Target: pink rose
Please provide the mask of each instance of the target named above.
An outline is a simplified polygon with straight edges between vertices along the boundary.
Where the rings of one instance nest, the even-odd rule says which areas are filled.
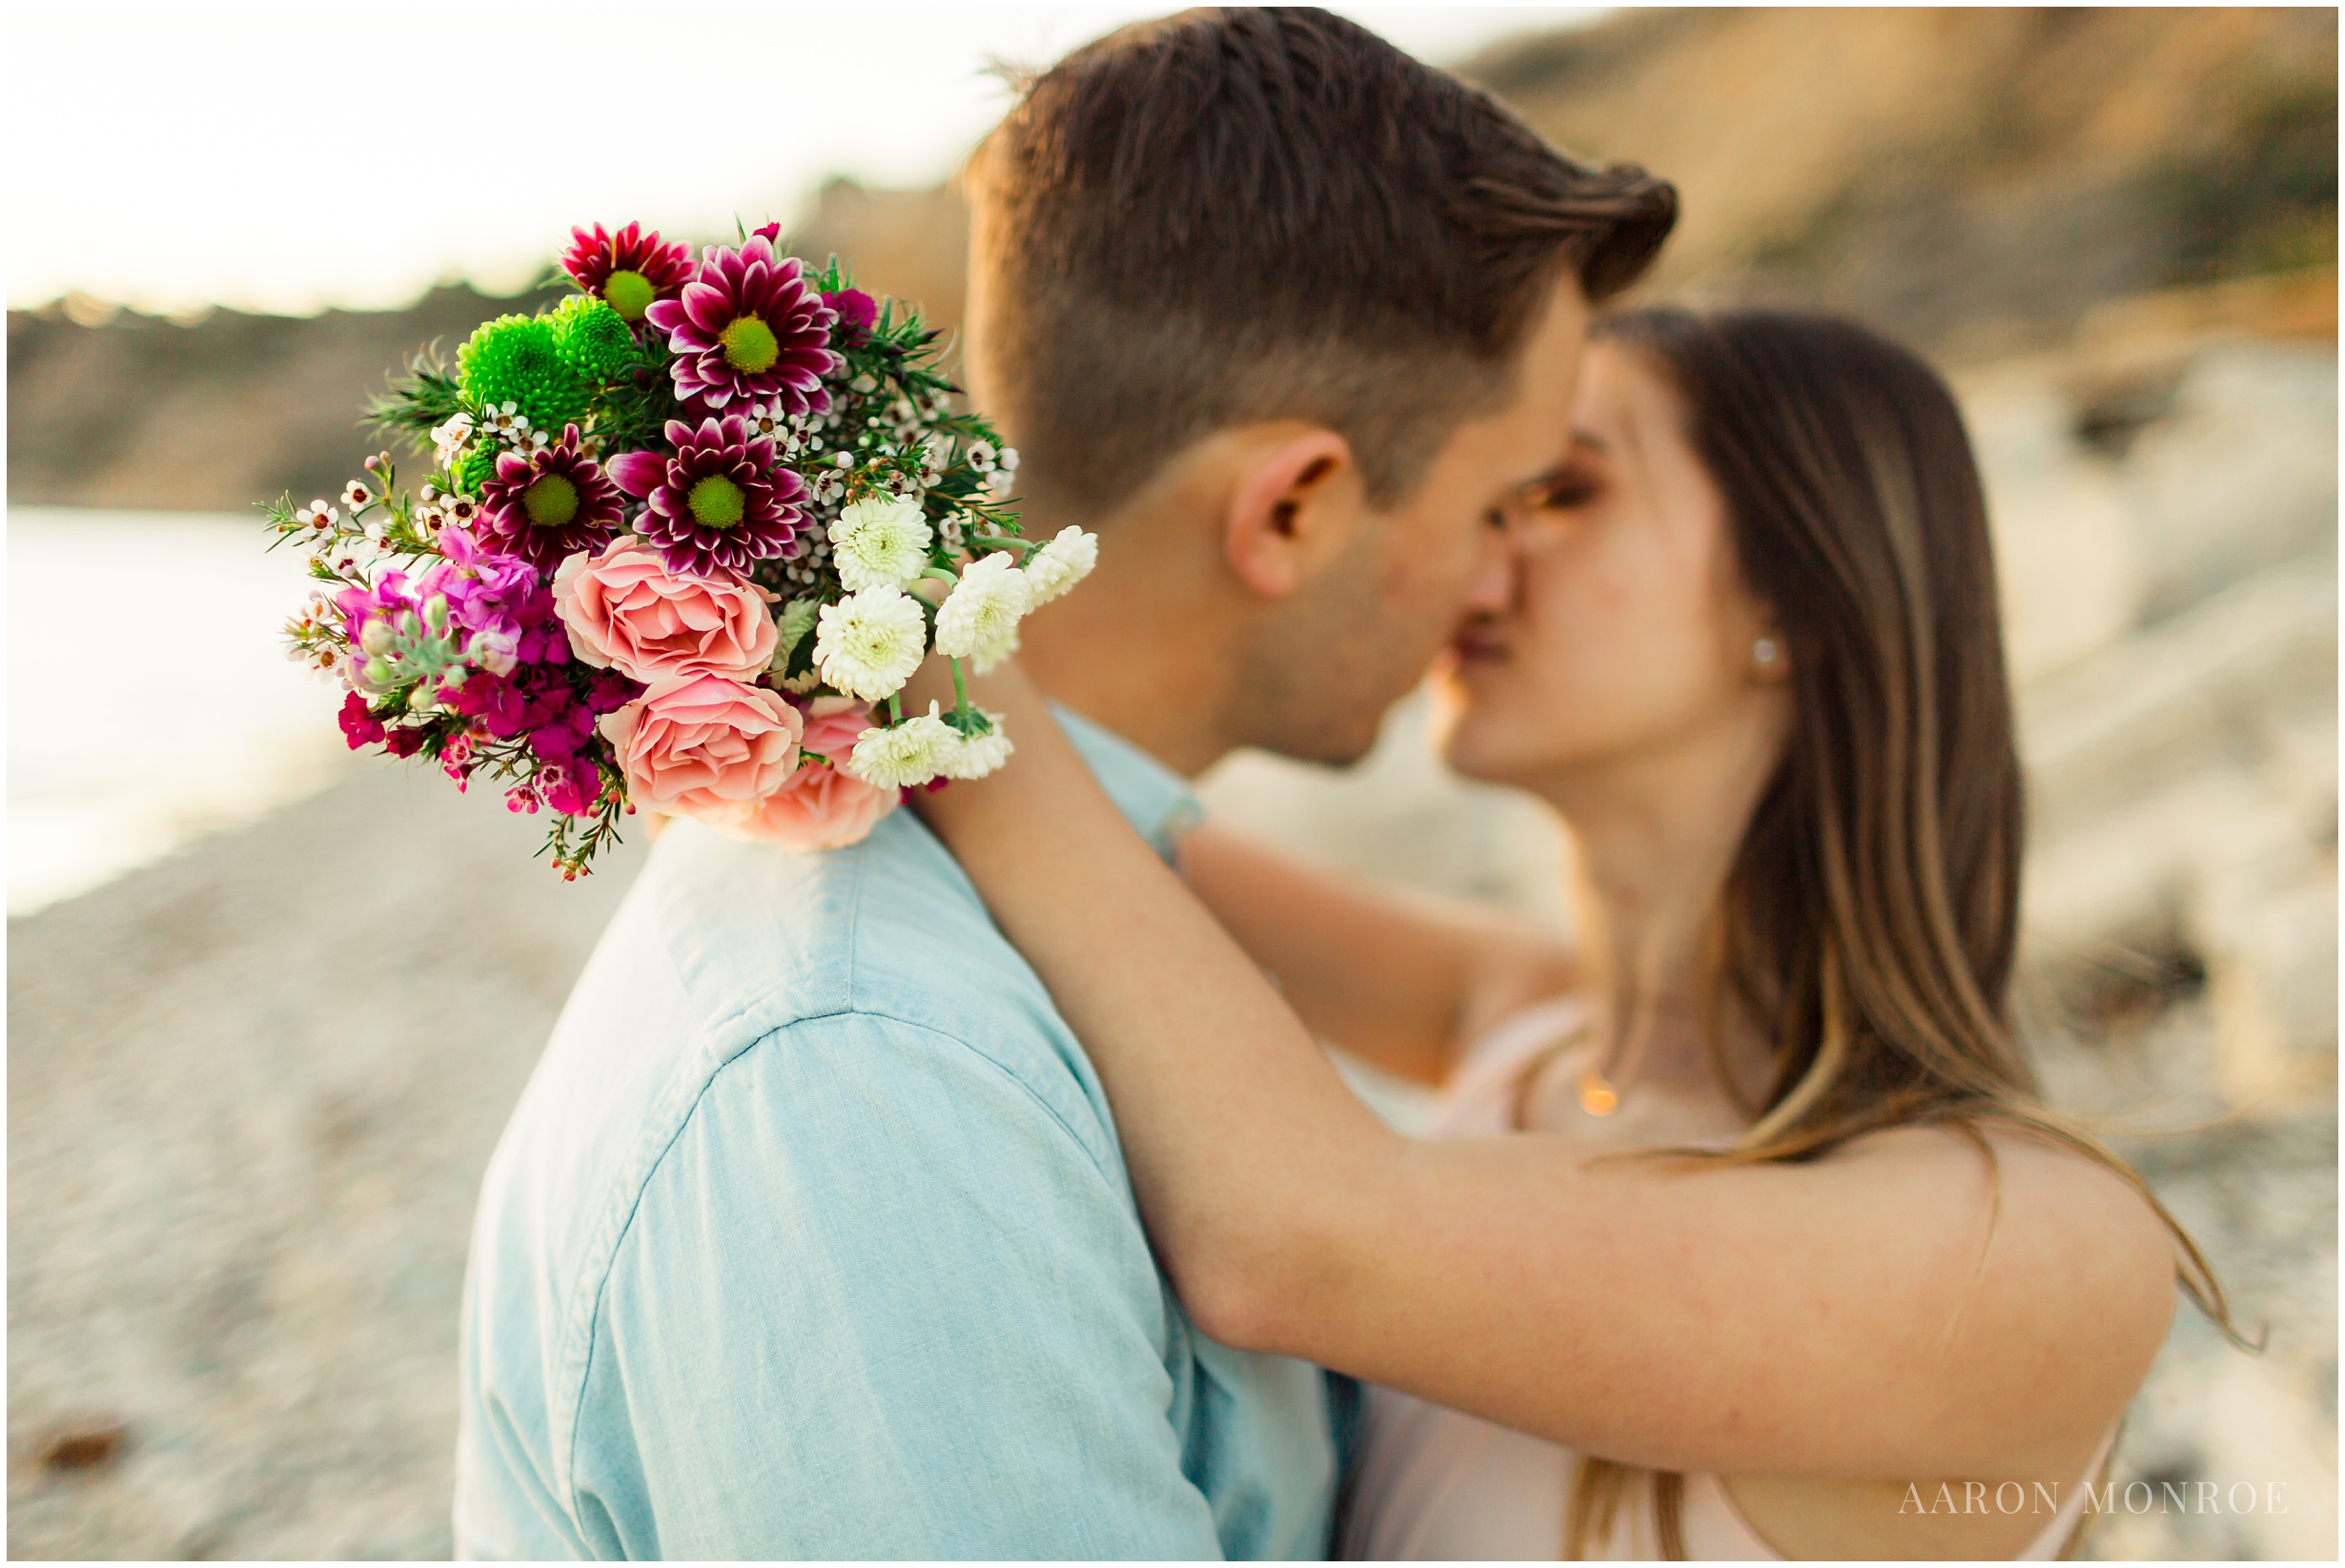
[[[871,705],[851,698],[833,696],[811,699],[802,709],[804,723],[801,748],[834,764],[845,763],[864,731],[873,725]]]
[[[577,658],[593,666],[615,667],[636,680],[652,682],[676,676],[719,675],[752,681],[765,669],[777,645],[777,632],[765,594],[744,580],[726,574],[704,578],[671,572],[654,548],[623,536],[595,555],[576,554],[563,560],[552,580],[556,606]]]
[[[800,765],[777,792],[731,830],[740,835],[801,851],[844,847],[861,841],[900,801],[899,790],[879,787],[812,758],[821,757],[832,764],[846,761],[860,734],[872,723],[869,705],[842,696],[815,699],[805,713]]]
[[[617,751],[632,803],[640,809],[687,815],[719,827],[735,827],[786,783],[799,766],[804,717],[779,694],[720,676],[702,675],[656,681],[641,698],[603,717],[599,726]]]

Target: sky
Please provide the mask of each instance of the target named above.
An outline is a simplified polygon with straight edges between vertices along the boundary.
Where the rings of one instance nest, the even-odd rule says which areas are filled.
[[[896,188],[941,181],[1006,108],[1006,89],[985,70],[989,58],[1041,65],[1104,31],[1172,6],[962,7],[586,7],[501,0],[464,8],[316,5],[296,8],[9,6],[7,295],[10,307],[37,305],[72,291],[153,313],[188,314],[212,304],[289,314],[402,305],[435,282],[466,276],[493,291],[525,286],[579,222],[637,220],[685,236],[730,231],[733,217],[791,221],[828,175]],[[1498,38],[1587,21],[1598,7],[1336,7],[1435,64],[1459,61]]]

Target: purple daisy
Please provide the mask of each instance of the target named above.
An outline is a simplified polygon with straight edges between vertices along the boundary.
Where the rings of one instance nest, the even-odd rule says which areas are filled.
[[[672,458],[642,450],[614,457],[609,473],[622,490],[646,501],[634,532],[659,549],[670,571],[704,576],[726,572],[745,575],[754,562],[785,556],[795,540],[805,485],[793,470],[778,467],[772,441],[751,437],[745,420],[737,417],[704,418],[697,430],[681,421],[668,421],[663,434],[675,450]]]
[[[828,406],[820,378],[843,363],[827,345],[837,314],[803,275],[798,258],[777,255],[768,237],[761,232],[737,249],[708,247],[697,276],[683,288],[680,298],[655,300],[644,317],[666,336],[672,358],[670,367],[678,399],[722,414],[729,405],[779,401],[788,413],[803,414]]]
[[[664,241],[656,231],[645,232],[635,222],[610,234],[598,222],[591,231],[573,227],[573,243],[561,258],[561,265],[585,293],[603,298],[628,322],[641,321],[655,299],[673,298],[693,276],[694,267],[688,243]]]
[[[623,509],[619,491],[601,466],[581,453],[580,430],[575,424],[566,426],[561,438],[528,455],[510,450],[498,456],[494,474],[482,482],[477,532],[549,574],[570,554],[601,547],[618,528]]]

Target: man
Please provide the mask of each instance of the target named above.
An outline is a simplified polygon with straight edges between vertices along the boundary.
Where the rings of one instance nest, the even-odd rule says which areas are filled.
[[[1315,1369],[1204,1341],[1152,1266],[1096,1076],[1043,990],[913,814],[900,811],[855,849],[794,857],[679,823],[664,838],[584,973],[487,1173],[465,1293],[458,1549],[479,1557],[1320,1557],[1336,1475],[1326,1387]],[[1077,735],[1120,804],[1159,839],[1191,804],[1180,780],[1241,743],[1327,762],[1356,759],[1465,610],[1503,589],[1487,517],[1558,459],[1588,300],[1633,278],[1668,231],[1674,198],[1633,169],[1599,174],[1567,162],[1488,100],[1324,11],[1192,12],[1112,34],[1041,76],[974,161],[973,390],[1021,446],[1030,529],[1091,525],[1103,540],[1095,578],[1026,628],[1030,667],[1077,712]]]

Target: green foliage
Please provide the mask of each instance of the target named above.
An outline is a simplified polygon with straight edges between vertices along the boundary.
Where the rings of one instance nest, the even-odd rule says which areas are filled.
[[[439,363],[436,354],[428,349],[412,362],[409,377],[394,383],[388,392],[372,399],[365,410],[365,422],[382,435],[413,438],[419,447],[428,439],[428,431],[467,408],[460,387]]]

